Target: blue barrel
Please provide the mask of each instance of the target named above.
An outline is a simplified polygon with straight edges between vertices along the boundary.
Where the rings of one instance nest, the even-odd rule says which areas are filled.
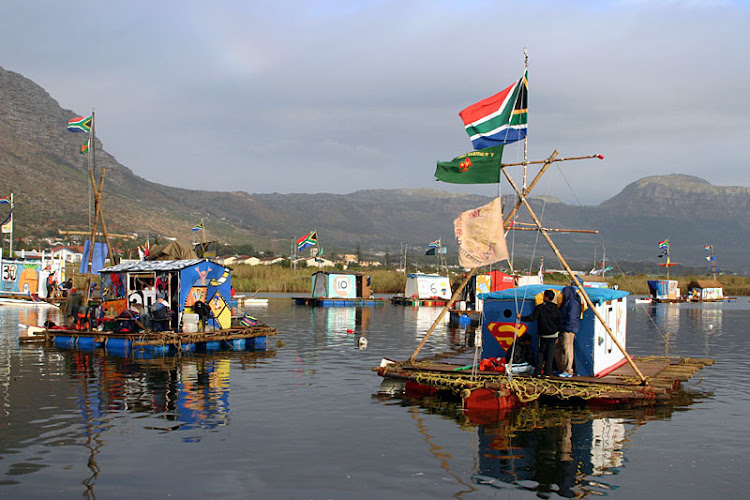
[[[198,346],[201,350],[210,351],[215,350],[219,350],[221,347],[221,342],[219,341],[206,341],[208,342],[203,342],[197,343],[197,348]]]
[[[74,347],[76,343],[76,337],[68,336],[55,336],[54,341],[54,345],[57,347]]]
[[[266,336],[259,336],[248,339],[248,347],[254,350],[266,350]]]
[[[77,343],[78,349],[89,350],[93,350],[96,346],[95,337],[79,337]]]
[[[109,351],[109,349],[116,350],[127,350],[131,348],[131,343],[129,339],[123,338],[108,338],[106,341],[105,346]]]
[[[458,322],[460,327],[465,328],[471,325],[471,320],[470,316],[466,314],[462,314],[459,318]]]
[[[192,352],[196,350],[196,344],[194,343],[182,343],[180,346],[180,350],[184,352]]]
[[[233,339],[231,340],[222,341],[222,346],[236,350],[244,350],[246,347],[246,339]]]

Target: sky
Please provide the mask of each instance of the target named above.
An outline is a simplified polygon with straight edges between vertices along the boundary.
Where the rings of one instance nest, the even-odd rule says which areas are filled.
[[[698,176],[715,185],[750,187],[745,148],[750,132],[750,2],[734,0],[491,1],[401,0],[326,1],[176,0],[109,2],[81,0],[0,1],[0,66],[37,82],[64,108],[86,116],[95,108],[97,136],[109,153],[139,176],[161,184],[192,189],[265,193],[349,193],[364,189],[431,188],[460,193],[498,194],[498,185],[455,185],[434,181],[435,162],[449,160],[473,149],[457,112],[503,89],[523,75],[525,49],[529,57],[529,161],[544,159],[557,149],[560,158],[601,154],[606,158],[557,163],[533,191],[576,204],[595,205],[617,194],[628,184],[644,176],[680,173]],[[504,163],[523,161],[522,142],[505,148]],[[511,174],[519,184],[523,170],[511,166]],[[506,182],[499,185],[500,194],[513,192]]]

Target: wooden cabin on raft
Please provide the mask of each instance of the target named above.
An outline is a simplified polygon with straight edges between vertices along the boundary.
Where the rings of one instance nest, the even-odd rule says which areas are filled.
[[[366,306],[383,305],[385,301],[383,298],[377,298],[372,295],[370,276],[359,272],[335,271],[318,271],[312,275],[311,297],[292,297],[297,305],[326,306]]]
[[[409,273],[407,277],[404,294],[395,296],[390,299],[392,303],[398,305],[431,306],[445,306],[452,294],[450,279],[446,276],[434,274]]]

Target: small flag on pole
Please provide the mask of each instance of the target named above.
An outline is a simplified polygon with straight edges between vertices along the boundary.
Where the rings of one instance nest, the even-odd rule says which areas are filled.
[[[437,248],[441,246],[441,240],[439,239],[435,240],[428,244],[430,248]]]
[[[67,127],[68,131],[75,132],[81,132],[88,133],[91,131],[92,117],[91,116],[87,117],[77,117],[69,120]]]
[[[194,226],[193,225],[192,231],[198,231],[204,229],[203,222],[199,223]]]
[[[2,196],[4,197],[0,197],[0,204],[9,204],[11,203],[10,198],[9,196]]]
[[[313,246],[317,244],[317,237],[316,230],[314,230],[299,239],[297,239],[298,251],[301,251],[308,247]]]
[[[503,144],[478,151],[473,151],[459,156],[448,162],[437,162],[436,169],[434,175],[437,180],[449,183],[469,184],[490,183],[500,183],[500,178]]]
[[[669,248],[670,244],[669,239],[665,239],[665,240],[659,242],[658,247],[661,249],[665,249]]]

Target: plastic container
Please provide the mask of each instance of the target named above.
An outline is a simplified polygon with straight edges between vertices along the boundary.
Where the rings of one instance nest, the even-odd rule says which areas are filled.
[[[186,333],[194,333],[198,332],[198,325],[199,317],[197,314],[185,313],[182,318],[182,331]]]

